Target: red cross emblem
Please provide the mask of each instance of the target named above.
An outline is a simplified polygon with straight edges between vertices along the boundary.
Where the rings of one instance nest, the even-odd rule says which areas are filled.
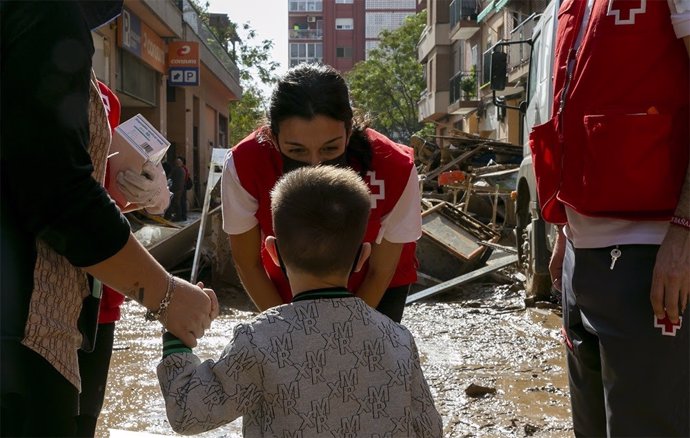
[[[607,16],[615,16],[615,25],[626,25],[635,23],[635,15],[639,13],[645,13],[647,0],[609,0],[607,12]]]
[[[367,174],[368,180],[368,184],[370,189],[371,195],[370,197],[371,209],[375,209],[379,200],[383,200],[385,197],[385,181],[382,179],[377,179],[375,171],[368,171]]]
[[[679,321],[675,323],[671,322],[671,321],[667,315],[663,319],[659,319],[655,314],[654,319],[654,326],[661,329],[662,335],[671,336],[675,336],[677,330],[681,328],[682,322],[682,316],[679,317]]]

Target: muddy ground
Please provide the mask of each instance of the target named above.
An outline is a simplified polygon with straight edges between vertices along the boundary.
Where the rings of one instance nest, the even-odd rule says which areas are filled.
[[[560,343],[558,309],[524,308],[524,293],[518,283],[507,281],[512,273],[503,271],[504,276],[494,275],[483,281],[464,286],[410,305],[406,309],[402,323],[412,331],[419,347],[423,368],[444,423],[444,437],[567,437],[572,435],[563,349]],[[157,326],[144,322],[142,308],[128,301],[123,308],[123,319],[118,326],[106,400],[97,433],[98,437],[109,437],[109,429],[146,432],[164,435],[174,435],[167,422],[155,374],[161,351]],[[203,359],[218,358],[236,322],[250,319],[255,314],[253,305],[242,291],[234,289],[219,290],[222,307],[221,315],[194,351]],[[241,437],[241,418],[229,425],[200,436],[209,437]]]

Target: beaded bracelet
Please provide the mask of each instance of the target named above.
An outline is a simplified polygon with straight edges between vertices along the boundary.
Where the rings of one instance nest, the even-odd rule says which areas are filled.
[[[145,315],[145,319],[148,321],[155,321],[160,320],[161,316],[165,316],[168,307],[172,299],[175,286],[175,280],[173,275],[169,275],[169,280],[167,289],[158,309],[157,311],[148,310]]]
[[[672,224],[686,228],[686,229],[690,229],[690,219],[684,217],[678,216],[672,216],[670,220],[671,224]]]

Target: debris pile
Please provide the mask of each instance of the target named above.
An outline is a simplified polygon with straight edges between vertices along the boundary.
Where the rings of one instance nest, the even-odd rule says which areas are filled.
[[[465,282],[494,271],[517,261],[516,250],[512,245],[501,244],[502,240],[512,233],[515,223],[514,191],[520,162],[522,158],[522,147],[453,130],[453,136],[436,136],[433,142],[414,135],[411,140],[422,191],[422,237],[418,243],[418,258],[420,262],[418,286],[427,288],[410,296],[409,302],[438,293]]]

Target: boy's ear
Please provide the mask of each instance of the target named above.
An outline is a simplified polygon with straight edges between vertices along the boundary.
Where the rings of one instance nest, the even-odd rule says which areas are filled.
[[[359,253],[359,257],[356,263],[355,267],[354,272],[359,272],[363,266],[365,262],[369,257],[371,253],[371,244],[368,242],[364,242]]]
[[[280,266],[280,263],[276,247],[276,238],[273,236],[267,236],[265,240],[265,245],[266,249],[272,260],[276,266]]]

